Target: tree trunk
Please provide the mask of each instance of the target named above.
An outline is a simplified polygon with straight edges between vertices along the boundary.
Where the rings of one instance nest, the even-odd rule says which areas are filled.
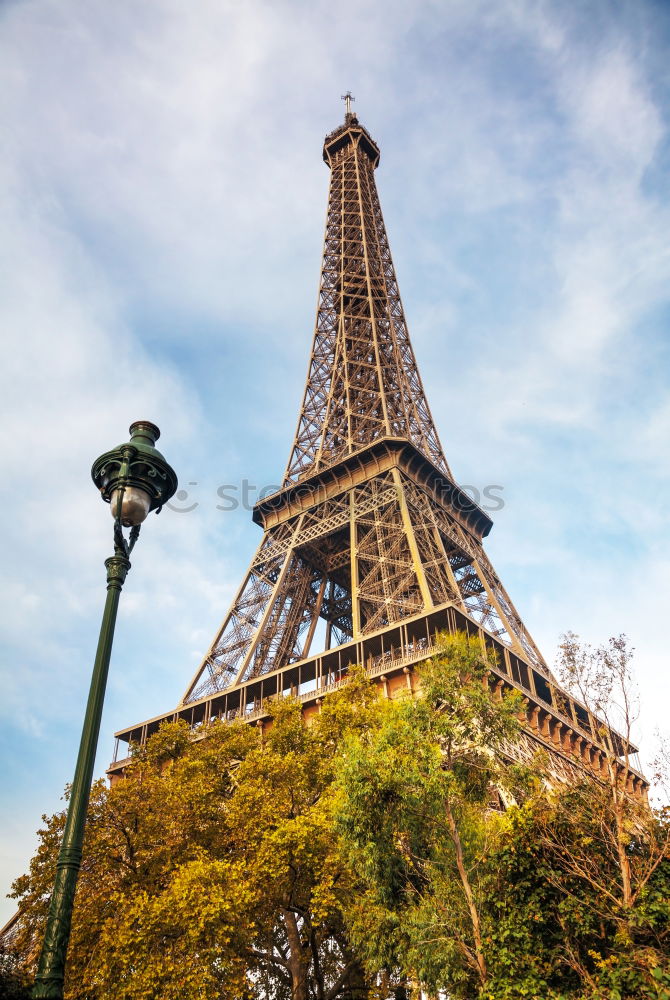
[[[368,985],[362,965],[357,961],[352,961],[347,972],[344,988],[341,995],[343,1000],[364,1000],[368,997],[369,991]]]
[[[617,858],[620,870],[622,891],[622,902],[624,909],[629,909],[632,901],[632,893],[630,861],[626,849],[626,833],[625,829],[626,809],[626,799],[625,776],[620,773],[617,761],[608,749],[607,758],[609,783],[612,800],[616,832],[616,840]]]
[[[281,909],[286,928],[289,947],[287,960],[291,978],[291,1000],[308,1000],[308,981],[310,964],[309,943],[303,943],[295,914],[289,910]]]
[[[617,839],[617,850],[622,882],[623,907],[629,910],[632,900],[631,870],[630,862],[626,848],[625,837],[623,808],[619,808],[617,803],[616,813]]]
[[[482,984],[486,983],[487,975],[487,969],[483,952],[481,929],[479,916],[468,874],[465,866],[461,839],[448,797],[446,803],[446,813],[450,833],[455,849],[457,867],[464,892],[472,926],[477,970]]]

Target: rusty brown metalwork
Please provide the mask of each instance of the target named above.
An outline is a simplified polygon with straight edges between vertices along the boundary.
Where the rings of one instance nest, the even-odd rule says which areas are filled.
[[[569,782],[582,773],[600,775],[604,757],[600,730],[583,705],[558,686],[482,547],[493,522],[454,481],[435,429],[409,338],[374,179],[380,149],[352,112],[349,96],[344,124],[326,137],[323,154],[331,173],[318,308],[304,397],[282,488],[256,505],[252,517],[263,530],[262,540],[223,623],[176,710],[117,731],[117,755],[108,772],[111,780],[122,776],[128,758],[118,758],[118,745],[145,742],[166,720],[185,720],[197,739],[213,721],[239,719],[261,725],[270,720],[276,696],[298,697],[306,715],[319,710],[323,697],[344,682],[353,664],[362,664],[387,697],[405,696],[421,686],[414,667],[439,652],[441,632],[476,635],[492,654],[491,690],[513,689],[522,693],[526,725],[518,742],[506,749],[510,759],[532,761],[539,747],[547,753],[547,779]],[[647,783],[642,774],[619,761],[634,794],[646,796]],[[612,745],[623,752],[623,738],[611,731]]]
[[[483,550],[482,539],[492,526],[490,520],[455,483],[438,438],[411,345],[374,178],[380,152],[375,142],[349,109],[343,125],[326,137],[323,156],[331,171],[317,316],[305,390],[282,489],[256,506],[253,517],[264,529],[264,537],[218,634],[183,696],[184,704],[308,657],[319,619],[325,620],[325,648],[355,639],[450,601],[548,676],[550,672]]]

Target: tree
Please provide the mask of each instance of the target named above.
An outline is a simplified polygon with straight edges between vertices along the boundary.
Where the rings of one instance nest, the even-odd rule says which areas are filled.
[[[15,950],[12,945],[8,945],[3,942],[0,946],[0,996],[5,1000],[29,1000],[31,991],[27,977],[22,969]]]
[[[628,777],[632,763],[632,730],[639,713],[631,667],[633,652],[623,635],[610,638],[607,644],[596,648],[580,643],[577,635],[567,632],[562,638],[559,661],[561,680],[581,699],[588,711],[589,723],[605,755],[599,780],[584,780],[569,789],[557,789],[537,800],[535,811],[535,836],[542,850],[550,879],[580,914],[575,922],[566,906],[559,918],[564,930],[564,959],[578,974],[588,996],[600,996],[599,990],[609,989],[612,996],[670,996],[670,966],[667,959],[670,924],[670,812],[666,804],[651,809],[646,798],[633,794]],[[656,768],[655,784],[663,780],[663,769]]]
[[[610,638],[607,645],[594,649],[587,644],[580,644],[578,635],[568,632],[561,637],[559,665],[562,681],[580,697],[588,711],[590,725],[604,751],[606,765],[602,783],[588,782],[583,786],[584,808],[596,808],[601,818],[600,852],[614,855],[616,862],[615,879],[611,881],[611,864],[604,869],[594,853],[575,852],[573,844],[563,858],[572,871],[591,881],[601,897],[617,910],[622,927],[626,924],[627,915],[668,852],[670,828],[663,831],[661,841],[657,840],[659,832],[646,802],[630,793],[628,778],[631,767],[632,729],[640,713],[630,666],[633,654],[624,635]],[[647,850],[637,852],[636,845],[643,841]]]
[[[212,726],[203,739],[192,739],[185,724],[167,724],[143,748],[136,750],[125,780],[108,789],[99,781],[93,789],[82,870],[77,894],[68,964],[67,996],[81,1000],[116,998],[214,998],[291,997],[295,1000],[332,1000],[365,995],[367,983],[350,945],[343,918],[343,906],[355,891],[355,875],[341,854],[330,816],[330,791],[344,732],[367,726],[376,710],[377,696],[359,676],[344,691],[329,699],[311,726],[304,726],[299,704],[278,701],[269,733],[241,724]],[[29,874],[17,880],[13,889],[22,913],[15,946],[27,970],[33,969],[52,881],[62,814],[47,819]]]
[[[306,725],[298,702],[277,701],[271,728],[223,724],[193,733],[183,724],[166,725],[134,754],[125,779],[109,789],[99,781],[93,790],[69,956],[67,995],[74,1000],[164,1000],[390,1000],[420,987],[459,1000],[670,1000],[668,945],[670,930],[670,815],[626,794],[610,714],[592,715],[592,725],[610,727],[598,737],[610,740],[611,770],[569,787],[547,787],[541,759],[531,773],[510,761],[520,725],[517,695],[497,696],[489,687],[490,655],[477,638],[443,637],[441,654],[421,667],[419,695],[386,701],[359,669],[342,689],[325,698],[320,711]],[[29,873],[16,880],[14,891],[21,910],[13,946],[0,968],[19,997],[35,968],[63,821],[62,812],[46,820]],[[629,666],[626,650],[619,645],[598,663]],[[579,679],[582,652],[572,637],[569,656]]]
[[[495,701],[485,680],[488,663],[479,643],[460,636],[445,640],[442,654],[422,673],[422,700],[388,706],[381,728],[350,737],[339,782],[339,828],[361,872],[365,890],[351,909],[352,936],[370,970],[385,968],[391,979],[417,981],[434,994],[441,990],[455,1000],[506,1000],[541,997],[545,1000],[637,1000],[670,997],[668,938],[670,931],[669,815],[664,808],[653,810],[626,790],[626,776],[617,755],[629,761],[613,730],[612,713],[604,699],[592,704],[592,726],[608,749],[608,765],[601,782],[588,777],[572,786],[550,787],[542,776],[546,771],[540,758],[532,776],[506,762],[508,745],[517,732],[515,700]],[[600,666],[628,685],[630,658],[619,640],[613,640],[599,659]],[[490,807],[492,790],[507,789],[508,808],[502,812]],[[598,675],[598,692],[617,689]],[[630,686],[616,701],[631,706]],[[571,645],[572,662],[580,662],[577,647]],[[586,702],[589,689],[575,685]]]
[[[496,699],[488,684],[491,661],[480,641],[460,635],[442,637],[442,653],[421,669],[421,698],[388,705],[380,727],[349,736],[339,781],[338,824],[343,837],[365,879],[365,893],[352,911],[353,938],[370,968],[399,969],[434,989],[447,989],[452,996],[470,996],[485,986],[491,975],[492,956],[486,902],[485,862],[497,822],[489,816],[491,804],[501,790],[516,788],[525,776],[505,759],[504,747],[518,734],[520,702],[514,693]]]

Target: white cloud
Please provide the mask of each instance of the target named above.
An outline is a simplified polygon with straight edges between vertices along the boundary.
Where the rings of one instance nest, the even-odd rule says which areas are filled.
[[[666,654],[661,630],[665,551],[654,533],[667,477],[658,467],[669,429],[668,406],[660,396],[658,312],[668,300],[667,190],[653,192],[645,182],[667,135],[664,113],[651,89],[646,56],[654,53],[653,6],[640,4],[646,34],[622,16],[603,19],[600,5],[570,12],[561,2],[362,3],[353,11],[326,3],[117,2],[7,4],[1,15],[0,84],[4,95],[0,245],[0,305],[4,335],[2,410],[5,581],[1,606],[7,647],[3,705],[9,736],[7,780],[15,819],[3,826],[12,868],[24,863],[39,810],[55,808],[76,748],[78,719],[96,638],[111,520],[86,479],[94,455],[121,440],[131,419],[145,415],[161,425],[165,453],[201,504],[192,514],[163,513],[144,528],[123,597],[101,742],[105,765],[111,729],[172,706],[204,653],[260,537],[245,510],[223,515],[215,509],[218,483],[280,474],[287,456],[309,348],[327,180],[319,155],[320,138],[337,122],[340,93],[352,88],[361,117],[383,146],[379,185],[410,323],[436,421],[457,476],[505,483],[506,505],[490,543],[496,566],[546,650],[565,627],[596,641],[625,629],[638,647],[645,712],[658,719],[657,678]]]

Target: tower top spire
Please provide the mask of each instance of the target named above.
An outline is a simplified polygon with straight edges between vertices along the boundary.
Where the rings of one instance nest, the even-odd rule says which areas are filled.
[[[340,125],[332,132],[327,135],[324,144],[323,157],[325,162],[332,168],[335,158],[344,150],[349,147],[359,147],[366,155],[376,168],[379,162],[380,152],[378,147],[365,127],[360,124],[356,115],[351,109],[351,102],[355,99],[349,91],[340,98],[345,101],[346,110],[344,123]]]
[[[345,101],[345,121],[352,113],[351,102],[355,101],[355,97],[350,93],[352,92],[348,91],[343,96],[342,94],[341,99]]]

